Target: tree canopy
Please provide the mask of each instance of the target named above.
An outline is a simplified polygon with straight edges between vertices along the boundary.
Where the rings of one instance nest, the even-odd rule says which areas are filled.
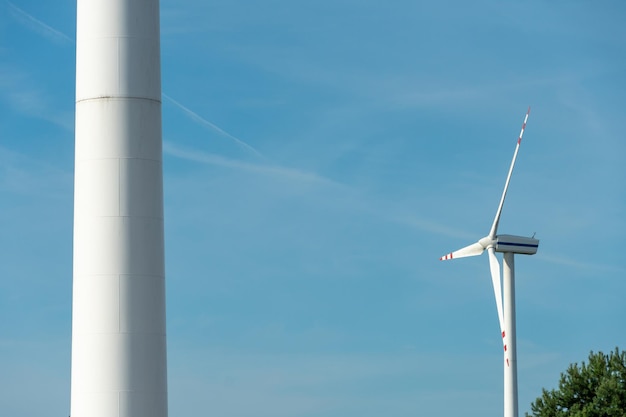
[[[558,389],[549,390],[543,389],[542,395],[531,404],[532,414],[525,413],[527,417],[626,417],[626,352],[621,352],[617,348],[609,354],[590,352],[588,363],[582,362],[581,366],[576,363],[569,366],[566,372],[561,374]]]

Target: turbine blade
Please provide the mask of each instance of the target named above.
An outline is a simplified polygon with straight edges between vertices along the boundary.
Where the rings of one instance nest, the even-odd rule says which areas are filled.
[[[504,203],[510,180],[516,160],[519,149],[530,111],[530,107],[529,107],[524,119],[520,134],[518,138],[512,161],[510,166],[506,180],[504,189],[489,235],[490,238],[495,239],[502,209]]]
[[[500,267],[499,262],[495,254],[495,250],[492,246],[488,250],[490,266],[491,275],[495,298],[499,321],[500,326],[501,330],[504,330],[504,325],[503,306],[501,284],[500,271]]]
[[[488,251],[492,281],[499,321],[503,344],[506,365],[509,366],[509,361],[507,347],[507,338],[504,324],[503,305],[503,301],[501,285],[500,270],[500,266],[493,247],[489,247]]]
[[[456,258],[460,258],[480,255],[484,251],[484,247],[478,242],[472,244],[453,252],[448,254],[441,257],[440,260],[447,260]]]

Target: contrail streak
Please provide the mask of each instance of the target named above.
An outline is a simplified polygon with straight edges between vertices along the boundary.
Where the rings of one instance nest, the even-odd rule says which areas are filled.
[[[205,119],[190,109],[186,107],[166,94],[162,93],[163,97],[182,110],[191,118],[202,125],[211,129],[215,131],[221,135],[235,142],[239,146],[243,149],[263,159],[266,159],[262,154],[253,147],[249,145],[240,139],[236,137],[225,131],[216,125]]]
[[[46,24],[18,7],[10,1],[4,0],[14,15],[26,25],[47,37],[54,40],[60,40],[66,42],[74,43],[74,40],[70,37]]]
[[[163,145],[163,152],[175,157],[196,162],[252,172],[259,174],[271,175],[295,181],[324,184],[331,186],[340,187],[342,185],[330,179],[311,172],[274,165],[263,165],[235,160],[216,155],[195,150],[190,150],[179,147],[164,140]]]
[[[57,30],[31,15],[26,12],[8,0],[5,0],[5,2],[13,14],[24,24],[34,30],[53,40],[61,40],[67,42],[75,43],[74,39]],[[218,126],[205,119],[193,111],[163,92],[162,96],[187,114],[191,119],[208,128],[233,141],[241,148],[248,152],[262,159],[267,161],[266,157],[253,147],[242,140],[225,131]]]

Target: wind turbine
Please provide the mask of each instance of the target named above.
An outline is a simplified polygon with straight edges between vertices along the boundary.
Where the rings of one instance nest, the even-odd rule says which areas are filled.
[[[514,264],[514,254],[532,255],[537,252],[539,241],[533,237],[527,237],[508,235],[498,235],[497,231],[500,217],[517,156],[530,111],[529,107],[523,122],[498,208],[492,225],[489,234],[477,242],[441,257],[440,261],[479,255],[487,249],[492,280],[504,350],[504,417],[518,417],[517,372],[515,309]],[[500,265],[495,252],[502,252],[504,261],[502,286],[500,275]]]

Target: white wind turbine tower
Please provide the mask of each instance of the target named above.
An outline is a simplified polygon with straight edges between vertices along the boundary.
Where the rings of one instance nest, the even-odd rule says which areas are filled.
[[[503,193],[489,234],[473,244],[441,257],[440,260],[445,260],[480,255],[486,249],[488,253],[492,280],[504,349],[504,417],[518,417],[517,372],[515,310],[514,265],[514,254],[522,254],[531,255],[537,252],[539,241],[533,237],[525,237],[509,235],[496,235],[501,213],[526,124],[530,111],[530,107],[525,117],[507,176]],[[502,252],[504,261],[502,286],[500,275],[500,264],[494,252]]]
[[[70,413],[72,417],[167,417],[167,375],[163,198],[160,33],[160,0],[77,0],[74,232],[71,382]]]

